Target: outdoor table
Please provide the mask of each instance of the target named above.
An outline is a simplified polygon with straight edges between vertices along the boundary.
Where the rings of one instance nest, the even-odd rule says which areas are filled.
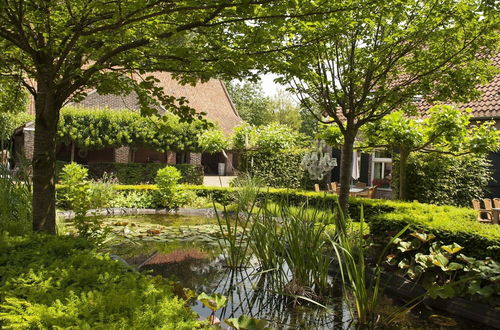
[[[354,187],[350,187],[349,194],[354,197],[359,193],[368,189],[368,187],[362,188]]]
[[[493,208],[492,211],[492,223],[495,224],[500,224],[500,208]]]

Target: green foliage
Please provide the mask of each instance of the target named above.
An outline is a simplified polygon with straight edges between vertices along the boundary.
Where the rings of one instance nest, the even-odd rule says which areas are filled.
[[[343,136],[341,131],[338,125],[334,124],[329,124],[331,125],[321,125],[319,130],[317,134],[316,133],[316,138],[320,139],[325,141],[327,145],[339,148],[341,145],[343,141]]]
[[[270,124],[266,126],[254,127],[246,125],[237,128],[233,139],[235,147],[246,151],[242,155],[242,160],[241,171],[249,174],[253,177],[257,177],[263,180],[266,185],[276,187],[286,187],[295,188],[299,187],[304,176],[304,172],[301,167],[302,156],[304,152],[304,148],[308,145],[306,136],[283,125],[275,124]]]
[[[16,177],[4,167],[0,165],[0,234],[6,232],[10,233],[14,235],[19,235],[31,232],[32,210],[31,206],[32,198],[32,188],[29,175],[27,175]],[[18,172],[26,174],[22,169]]]
[[[199,134],[204,132],[206,128],[206,123],[197,119],[191,123],[181,122],[177,116],[170,114],[159,117],[154,115],[147,117],[141,116],[139,113],[127,110],[89,109],[71,108],[67,107],[62,110],[58,126],[58,137],[61,142],[68,144],[74,142],[78,147],[86,149],[100,149],[110,147],[117,147],[125,145],[134,146],[147,146],[155,150],[164,152],[169,150],[180,151],[199,151],[198,138]],[[211,132],[219,132],[214,127]]]
[[[2,75],[0,78],[0,115],[7,114],[5,113],[16,114],[25,113],[28,102],[29,101],[27,92],[21,84],[17,76],[10,77]]]
[[[500,252],[500,228],[479,223],[475,220],[477,216],[475,211],[471,209],[458,208],[449,206],[437,206],[415,203],[406,203],[401,204],[391,212],[377,215],[369,219],[370,232],[376,237],[382,239],[389,233],[397,232],[402,228],[409,224],[411,230],[422,231],[437,236],[445,244],[450,244],[457,243],[464,247],[464,254],[477,258],[496,257]]]
[[[61,202],[68,206],[71,209],[79,216],[85,216],[86,212],[90,209],[90,202],[88,194],[90,183],[88,180],[88,170],[84,167],[76,163],[71,163],[64,166],[60,175],[62,188],[60,196]]]
[[[94,180],[100,180],[107,175],[116,178],[120,184],[131,185],[135,185],[143,183],[152,183],[158,170],[164,167],[166,164],[152,163],[93,163],[86,165],[87,166],[90,178]],[[173,165],[169,165],[178,169],[182,173],[182,178],[178,181],[181,183],[200,185],[203,183],[203,171],[202,166],[190,164],[177,164]],[[65,163],[58,161],[56,173],[59,173]]]
[[[417,200],[423,203],[428,203],[442,205],[451,205],[469,207],[472,199],[483,198],[492,174],[491,163],[485,156],[472,154],[457,156],[438,154],[415,153],[409,157],[408,162],[407,174],[408,186],[408,200]],[[393,189],[399,190],[398,161],[396,158],[394,169],[393,178]]]
[[[220,152],[227,149],[229,146],[229,140],[225,137],[223,132],[220,130],[211,129],[213,130],[207,130],[202,133],[198,135],[198,144],[201,150],[205,152],[212,153]]]
[[[109,256],[97,253],[89,242],[81,238],[64,236],[31,235],[23,237],[14,237],[2,236],[0,243],[0,323],[3,328],[27,328],[130,329],[150,329],[154,328],[175,329],[192,329],[198,325],[197,317],[190,309],[185,307],[185,301],[173,296],[171,286],[163,279],[133,272],[118,261],[111,260]]]
[[[399,150],[399,164],[398,175],[394,176],[398,182],[397,196],[406,200],[411,200],[408,190],[414,188],[408,181],[413,179],[411,173],[408,173],[408,157],[414,152],[461,154],[475,153],[481,155],[497,150],[500,146],[500,132],[495,129],[493,122],[486,122],[480,125],[471,125],[472,116],[456,107],[445,105],[438,105],[430,108],[423,119],[406,116],[402,110],[386,116],[379,120],[367,124],[364,129],[362,143],[367,146],[384,146],[392,150]],[[434,191],[439,191],[439,187],[434,187]],[[487,180],[486,176],[478,180]],[[431,176],[436,173],[429,172]],[[480,185],[476,190],[481,189]]]
[[[491,259],[479,260],[458,253],[465,249],[458,244],[454,243],[447,245],[435,240],[436,236],[419,232],[415,232],[402,239],[395,240],[396,245],[391,254],[387,256],[387,263],[409,278],[422,284],[428,291],[429,295],[433,298],[465,297],[471,300],[486,302],[495,306],[499,304],[500,285],[497,281],[500,277],[500,264]]]
[[[241,170],[251,175],[259,178],[267,185],[273,187],[283,187],[296,188],[300,187],[305,176],[305,173],[301,166],[303,154],[300,150],[290,150],[287,152],[280,152],[248,151],[242,154]]]
[[[11,138],[13,134],[15,129],[35,119],[30,115],[24,112],[18,113],[2,112],[0,109],[0,149],[4,149],[7,144],[7,141]]]
[[[268,328],[267,325],[268,322],[265,320],[261,320],[255,319],[245,315],[241,315],[240,317],[236,318],[232,318],[226,319],[224,320],[226,324],[237,330],[269,330],[272,328]]]
[[[382,251],[372,269],[371,279],[368,282],[367,275],[368,268],[366,263],[365,256],[368,251],[364,236],[364,221],[363,208],[360,209],[360,227],[356,237],[350,237],[345,230],[338,230],[338,236],[330,238],[333,245],[339,266],[342,280],[345,286],[346,301],[349,301],[349,292],[352,296],[357,314],[357,319],[358,325],[365,326],[369,328],[375,328],[380,318],[376,311],[382,291],[380,282],[382,269],[381,264],[386,252],[391,246],[394,241],[406,231],[408,227],[403,228],[400,232],[390,239],[386,246]],[[337,226],[342,226],[346,223],[342,216],[336,219]]]
[[[160,204],[162,207],[166,207],[170,209],[175,209],[186,204],[189,198],[188,194],[178,185],[178,182],[181,178],[181,172],[174,167],[170,166],[166,166],[158,171],[155,179],[156,185],[158,188],[158,195],[160,199]]]
[[[100,227],[99,219],[96,217],[87,217],[87,212],[94,207],[107,206],[109,202],[107,199],[113,194],[108,187],[98,185],[93,188],[91,183],[88,179],[88,170],[84,167],[75,163],[66,164],[61,173],[61,187],[59,197],[62,204],[74,211],[75,215],[73,221],[79,236],[98,242],[104,239],[107,231],[103,231]],[[99,204],[94,206],[94,202]]]
[[[270,99],[266,97],[262,88],[261,84],[249,81],[245,81],[238,83],[233,81],[227,84],[227,90],[232,99],[239,114],[244,121],[255,126],[265,125],[271,122],[271,114],[269,110],[270,104]]]

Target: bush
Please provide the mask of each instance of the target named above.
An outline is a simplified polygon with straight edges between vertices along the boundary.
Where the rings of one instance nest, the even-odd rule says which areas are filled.
[[[161,201],[160,204],[164,207],[171,209],[175,209],[188,203],[192,195],[186,192],[178,185],[178,182],[181,178],[180,170],[179,172],[175,167],[170,166],[166,166],[158,171],[155,179],[156,185],[158,188],[158,193]]]
[[[95,163],[86,165],[89,173],[89,177],[94,180],[101,180],[106,174],[117,179],[119,183],[127,185],[135,185],[145,183],[152,183],[158,170],[166,166],[165,164],[155,163]],[[198,185],[203,184],[203,169],[200,165],[186,164],[177,164],[173,165],[169,165],[178,169],[181,173],[182,177],[179,181],[179,183]],[[66,162],[57,161],[56,172],[59,173]],[[56,174],[57,178],[60,175]]]
[[[38,234],[22,237],[11,237],[1,236],[0,241],[0,327],[5,328],[48,329],[53,328],[94,329],[192,329],[198,326],[197,317],[189,308],[185,307],[185,301],[173,296],[171,286],[164,279],[133,272],[120,263],[112,260],[106,255],[97,253],[86,240],[74,237],[62,237]]]
[[[298,150],[290,150],[286,152],[278,151],[271,152],[255,150],[257,151],[247,151],[242,154],[242,166],[240,169],[243,173],[247,173],[261,179],[265,185],[273,187],[280,187],[299,188],[303,182],[304,174],[301,164],[303,153]]]
[[[408,199],[426,203],[442,205],[451,205],[469,207],[472,199],[482,198],[491,179],[491,163],[483,156],[473,155],[455,156],[431,153],[430,154],[416,153],[410,156],[408,163],[407,175],[408,185]],[[397,192],[399,185],[398,162],[394,166],[395,171],[393,174],[393,185]]]

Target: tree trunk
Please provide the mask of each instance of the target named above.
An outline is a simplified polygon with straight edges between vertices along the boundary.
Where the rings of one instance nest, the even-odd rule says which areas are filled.
[[[51,83],[40,79],[37,83],[37,95],[35,101],[35,128],[33,162],[33,227],[34,231],[56,234],[55,208],[55,189],[56,135],[57,123],[60,106],[56,101]]]
[[[353,154],[355,137],[356,137],[356,130],[352,127],[346,126],[346,132],[344,136],[344,142],[341,149],[340,177],[340,186],[339,203],[343,213],[347,216],[349,197],[350,186],[352,171]]]
[[[404,149],[400,149],[399,170],[399,194],[398,198],[404,201],[408,199],[407,175],[407,167],[408,163],[409,151]]]

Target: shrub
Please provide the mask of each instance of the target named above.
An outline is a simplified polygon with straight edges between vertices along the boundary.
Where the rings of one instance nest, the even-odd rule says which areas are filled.
[[[154,182],[155,176],[158,170],[166,166],[165,164],[155,163],[95,163],[86,165],[89,173],[89,177],[94,180],[100,180],[107,175],[115,177],[119,183],[127,185],[135,185],[145,183],[150,183]],[[181,183],[199,185],[203,184],[203,169],[200,165],[186,164],[177,164],[173,165],[169,165],[178,169],[182,173],[182,178],[178,181]],[[58,160],[56,168],[56,177],[66,163]]]
[[[189,308],[185,307],[185,301],[173,296],[171,286],[164,279],[133,272],[119,262],[111,260],[108,256],[96,252],[86,240],[68,236],[62,237],[38,234],[21,237],[8,237],[4,236],[0,238],[0,327],[5,328],[46,329],[55,328],[90,329],[151,329],[155,328],[172,329],[192,329],[198,327],[197,316]]]
[[[175,209],[188,203],[189,199],[191,198],[190,194],[185,192],[178,184],[178,182],[181,178],[180,172],[175,167],[167,166],[162,169],[158,170],[157,175],[155,181],[158,188],[158,193],[161,200],[160,204],[164,207],[171,209]]]
[[[469,207],[472,199],[483,197],[486,189],[491,178],[491,163],[483,156],[479,156],[471,154],[462,156],[455,156],[431,153],[432,154],[415,153],[410,156],[408,163],[407,173],[408,187],[408,199],[426,203],[442,205],[452,205]],[[396,190],[399,186],[398,177],[399,179],[397,162],[394,167],[395,171],[393,175],[393,185]]]
[[[70,163],[64,167],[61,173],[61,182],[62,186],[58,195],[64,205],[75,211],[74,224],[79,236],[85,237],[97,241],[103,240],[106,235],[106,231],[101,230],[98,217],[86,217],[87,212],[93,207],[99,207],[104,205],[97,205],[93,206],[92,202],[105,203],[101,198],[105,198],[110,197],[100,195],[104,189],[92,189],[92,184],[87,180],[88,173],[87,169],[80,165],[75,163]]]
[[[242,154],[242,164],[241,171],[261,179],[267,186],[280,187],[299,188],[304,178],[304,173],[301,164],[303,153],[297,150],[290,150],[286,152],[276,151],[272,152],[255,150],[257,151],[247,151]]]
[[[78,216],[84,216],[90,207],[89,188],[91,183],[87,180],[88,174],[88,170],[84,167],[75,163],[71,163],[64,166],[60,176],[62,187],[60,190],[59,198],[62,203],[74,211]]]
[[[242,154],[242,164],[240,170],[261,179],[267,186],[296,188],[300,187],[304,175],[304,171],[301,167],[302,156],[307,145],[307,138],[302,134],[285,125],[273,123],[262,127],[254,127],[246,125],[240,127],[235,130],[235,134],[233,138],[233,143],[237,149],[246,150]]]

